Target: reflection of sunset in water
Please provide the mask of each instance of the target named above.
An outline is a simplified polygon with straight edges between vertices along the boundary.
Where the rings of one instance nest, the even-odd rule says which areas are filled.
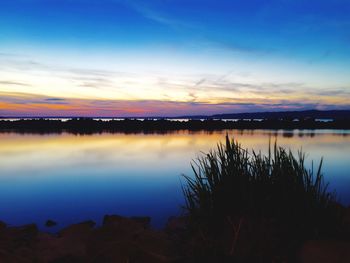
[[[182,173],[191,174],[190,161],[200,154],[214,148],[218,142],[224,140],[226,132],[194,132],[181,131],[168,134],[102,134],[86,135],[60,134],[38,135],[30,134],[0,133],[0,207],[2,219],[14,224],[43,221],[49,217],[53,217],[64,224],[92,218],[98,221],[104,214],[113,213],[128,215],[151,215],[156,225],[162,224],[169,215],[178,213],[182,198],[180,179]],[[227,131],[228,134],[238,140],[244,148],[267,151],[270,139],[272,143],[277,139],[278,145],[289,147],[294,151],[302,149],[308,154],[307,164],[311,163],[312,158],[317,165],[322,155],[325,161],[323,170],[332,187],[336,188],[344,201],[350,203],[350,197],[347,191],[350,180],[348,173],[350,158],[348,154],[350,147],[350,134],[342,131],[280,131],[256,130],[254,131]],[[54,207],[50,206],[54,202]]]
[[[77,135],[70,134],[52,135],[20,135],[13,133],[0,133],[0,144],[1,169],[19,169],[29,167],[35,168],[56,167],[71,165],[76,166],[81,164],[115,166],[115,164],[126,165],[131,161],[141,164],[154,163],[161,167],[165,165],[164,161],[172,163],[182,161],[186,164],[199,153],[214,148],[219,141],[223,141],[226,132],[201,132],[189,133],[185,131],[163,135],[151,134],[147,135],[141,134],[113,134]],[[311,137],[309,132],[301,133],[297,132],[291,133],[258,130],[256,131],[228,131],[229,135],[239,141],[244,148],[261,150],[266,153],[270,139],[273,144],[277,138],[278,145],[285,146],[294,150],[303,149],[314,158],[318,159],[323,155],[327,161],[341,159],[350,143],[350,136],[344,136],[340,133],[317,133]]]

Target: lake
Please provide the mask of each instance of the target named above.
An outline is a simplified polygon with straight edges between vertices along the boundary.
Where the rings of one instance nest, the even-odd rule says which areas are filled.
[[[151,216],[153,227],[162,227],[169,216],[181,214],[183,202],[181,186],[181,174],[191,175],[190,161],[200,154],[214,148],[219,141],[224,141],[226,133],[238,140],[244,148],[260,150],[267,153],[270,138],[273,143],[277,139],[278,145],[289,147],[295,152],[302,148],[307,154],[307,164],[311,167],[311,160],[317,166],[321,158],[324,157],[323,171],[331,189],[336,189],[341,203],[350,205],[350,130],[296,130],[292,131],[254,130],[231,130],[213,132],[196,132],[182,131],[164,134],[139,134],[107,133],[88,135],[76,135],[67,133],[42,135],[36,134],[0,133],[0,219],[11,225],[20,225],[34,222],[43,230],[47,230],[44,225],[47,219],[52,219],[60,223],[52,231],[67,225],[90,219],[100,223],[105,214],[118,214],[126,216]]]

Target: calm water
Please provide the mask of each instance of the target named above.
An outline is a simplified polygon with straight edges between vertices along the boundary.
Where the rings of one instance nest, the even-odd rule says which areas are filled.
[[[58,227],[88,219],[92,219],[99,223],[105,214],[119,214],[127,216],[138,215],[148,215],[152,217],[153,225],[157,227],[162,226],[170,215],[178,215],[181,211],[180,207],[183,202],[180,181],[181,173],[191,174],[190,161],[203,151],[207,151],[215,146],[218,141],[223,141],[226,131],[213,133],[203,132],[182,132],[163,135],[125,134],[107,134],[85,135],[59,134],[41,135],[9,133],[0,133],[0,219],[12,225],[24,224],[34,222],[38,224],[41,229],[45,229],[44,224],[47,219],[53,219],[59,223]],[[331,188],[336,189],[342,202],[350,205],[350,131],[335,131],[331,130],[315,131],[280,131],[256,130],[254,131],[227,131],[242,143],[243,147],[259,149],[266,152],[270,138],[277,138],[279,145],[290,147],[295,151],[301,148],[309,154],[307,161],[311,165],[311,157],[317,164],[321,157],[325,158],[323,170],[326,177],[331,183]]]

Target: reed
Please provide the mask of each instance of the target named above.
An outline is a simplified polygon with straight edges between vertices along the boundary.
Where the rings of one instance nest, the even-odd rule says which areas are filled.
[[[261,152],[249,151],[242,148],[241,144],[226,136],[225,144],[219,143],[216,149],[204,154],[192,163],[193,176],[184,175],[185,180],[183,187],[186,203],[185,208],[194,231],[205,240],[215,244],[217,238],[222,238],[222,233],[232,227],[230,243],[225,253],[234,254],[235,248],[242,238],[243,232],[253,232],[257,235],[262,235],[262,227],[270,233],[261,238],[263,243],[274,234],[275,243],[284,240],[298,244],[304,240],[330,236],[336,233],[340,216],[335,192],[330,192],[322,174],[322,158],[316,170],[312,165],[309,170],[305,165],[305,154],[299,150],[296,156],[290,150],[280,147],[275,143],[272,149],[270,145],[268,154],[264,156]]]

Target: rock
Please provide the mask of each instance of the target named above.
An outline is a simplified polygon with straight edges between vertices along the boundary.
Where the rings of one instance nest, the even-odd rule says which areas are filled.
[[[175,254],[173,243],[170,239],[169,236],[164,233],[165,232],[150,230],[146,230],[141,233],[135,236],[134,237],[133,242],[139,247],[149,254],[156,255],[160,257],[164,257],[169,258],[170,256]]]
[[[96,223],[95,222],[90,220],[91,221],[87,221],[76,224],[71,225],[65,228],[59,232],[59,236],[67,238],[67,237],[75,239],[85,239],[90,233],[91,235],[92,230]]]
[[[344,216],[343,220],[344,226],[345,229],[344,229],[349,236],[350,234],[350,208],[346,208],[344,211]],[[350,235],[348,238],[350,239]]]
[[[104,243],[117,241],[122,242],[133,242],[134,237],[146,230],[143,225],[131,219],[115,215],[106,215],[103,220],[103,225],[95,230],[93,238],[91,241],[92,246],[96,246],[99,247],[104,246]]]
[[[186,230],[186,229],[188,225],[188,218],[186,217],[170,217],[167,222],[165,229],[168,232],[175,232],[182,231]]]
[[[142,232],[145,230],[144,226],[140,222],[127,218],[116,215],[106,215],[103,220],[103,224],[101,228],[99,229],[103,232],[106,231],[113,235],[113,236],[117,236],[122,239],[124,240],[132,238],[135,234]]]
[[[45,226],[48,227],[52,227],[57,225],[57,222],[54,221],[49,219],[49,220],[46,221]]]
[[[0,231],[6,228],[7,226],[8,225],[4,222],[0,221]]]
[[[303,246],[301,250],[300,257],[300,263],[328,263],[330,262],[335,263],[350,263],[350,242],[346,242],[331,240],[312,240],[306,242]]]
[[[87,221],[80,223],[71,225],[61,230],[57,236],[54,236],[49,234],[41,233],[37,239],[36,246],[37,258],[39,262],[87,262],[86,254],[87,256],[87,242],[91,237],[94,230],[95,222],[91,221]]]
[[[86,257],[87,251],[85,242],[80,240],[74,240],[67,238],[63,238],[54,237],[50,238],[45,238],[38,240],[35,248],[36,254],[36,262],[86,262]],[[76,259],[73,261],[63,261],[63,259],[69,259],[67,258]]]
[[[130,217],[130,219],[136,222],[141,224],[144,228],[150,228],[151,218],[149,217],[139,217],[133,216],[135,217]]]
[[[27,225],[15,227],[10,227],[6,228],[7,236],[12,239],[15,240],[20,243],[24,242],[25,243],[29,242],[35,238],[39,232],[38,231],[36,224],[29,224]]]
[[[146,218],[127,218],[115,215],[106,215],[104,218],[102,227],[98,228],[90,239],[88,244],[89,258],[93,258],[95,262],[169,262],[173,255],[173,244],[165,233],[151,230],[144,227],[149,224],[150,219]]]
[[[103,226],[108,226],[117,225],[123,222],[125,222],[125,220],[129,220],[127,218],[117,215],[105,215],[103,219]]]
[[[88,221],[66,227],[57,234],[51,234],[38,231],[35,225],[28,225],[20,227],[5,227],[0,233],[0,262],[91,262],[146,262],[163,263],[174,262],[174,259],[177,255],[172,241],[166,233],[162,231],[155,231],[145,227],[149,225],[150,219],[145,217],[137,218],[126,218],[119,216],[109,215],[104,217],[103,224],[101,227],[94,228],[95,224],[93,221]]]
[[[90,262],[96,263],[103,262],[132,262],[153,263],[168,263],[173,262],[171,259],[163,255],[154,254],[147,251],[137,245],[133,243],[125,242],[110,242],[106,244],[105,243],[104,247],[95,254],[90,254],[89,256]]]
[[[34,253],[33,246],[36,240],[38,234],[38,230],[35,224],[26,225],[17,227],[9,227],[2,229],[0,237],[0,262],[30,262],[29,258],[33,258]]]

